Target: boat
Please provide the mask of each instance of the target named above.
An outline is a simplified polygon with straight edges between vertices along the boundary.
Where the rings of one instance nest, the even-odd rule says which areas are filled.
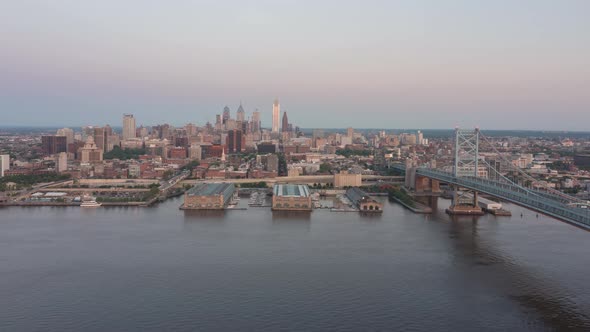
[[[86,207],[90,208],[95,207],[99,207],[103,204],[97,202],[95,198],[91,196],[84,196],[80,205],[80,207]]]

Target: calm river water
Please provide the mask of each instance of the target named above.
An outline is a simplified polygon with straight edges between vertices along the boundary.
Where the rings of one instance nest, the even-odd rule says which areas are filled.
[[[317,209],[310,214],[273,214],[269,208],[250,208],[246,211],[229,211],[221,214],[185,212],[178,209],[181,201],[175,198],[152,208],[0,208],[0,330],[5,331],[109,331],[214,330],[219,331],[330,330],[353,331],[370,330],[423,331],[590,330],[590,233],[515,206],[507,205],[514,217],[469,217],[452,220],[443,212],[449,201],[439,200],[439,212],[431,216],[416,215],[395,204],[387,203],[383,215],[371,217]]]

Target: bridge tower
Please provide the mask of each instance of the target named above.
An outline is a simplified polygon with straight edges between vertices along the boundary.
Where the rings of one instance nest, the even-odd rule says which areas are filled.
[[[454,150],[455,154],[454,159],[453,175],[456,177],[479,177],[479,171],[478,164],[479,160],[479,139],[480,133],[478,127],[474,130],[462,130],[456,127],[454,141],[455,145]],[[458,186],[453,186],[453,193],[452,204],[445,212],[456,215],[462,214],[473,215],[480,215],[484,213],[478,204],[478,193]]]

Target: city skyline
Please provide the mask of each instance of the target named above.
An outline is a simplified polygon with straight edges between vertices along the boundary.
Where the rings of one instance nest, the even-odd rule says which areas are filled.
[[[435,1],[363,2],[260,2],[247,4],[238,1],[182,3],[171,6],[164,2],[136,5],[107,1],[91,4],[68,1],[44,4],[33,1],[20,1],[2,5],[2,12],[6,13],[0,81],[0,108],[3,114],[3,125],[56,125],[79,126],[89,123],[116,123],[121,113],[133,113],[145,124],[160,123],[213,122],[227,101],[242,100],[247,114],[259,108],[263,127],[271,127],[271,101],[278,96],[291,116],[301,127],[344,128],[350,125],[365,128],[425,128],[482,127],[498,129],[561,130],[587,131],[590,118],[589,67],[590,49],[590,24],[586,18],[590,3],[583,1],[554,2],[548,1],[499,1],[484,4],[460,1],[449,4]]]

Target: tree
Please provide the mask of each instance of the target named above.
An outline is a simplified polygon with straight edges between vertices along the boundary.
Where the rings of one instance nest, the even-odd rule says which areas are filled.
[[[123,160],[134,159],[139,159],[139,155],[145,155],[147,151],[143,148],[139,149],[128,149],[130,148],[121,149],[119,146],[115,145],[112,150],[104,154],[104,160],[117,159]]]
[[[347,158],[351,156],[364,156],[366,157],[372,155],[372,151],[367,149],[363,150],[341,149],[340,149],[336,151],[336,155],[341,155],[347,157]]]
[[[328,163],[322,163],[320,166],[319,171],[322,173],[328,173],[332,170],[332,166]]]

